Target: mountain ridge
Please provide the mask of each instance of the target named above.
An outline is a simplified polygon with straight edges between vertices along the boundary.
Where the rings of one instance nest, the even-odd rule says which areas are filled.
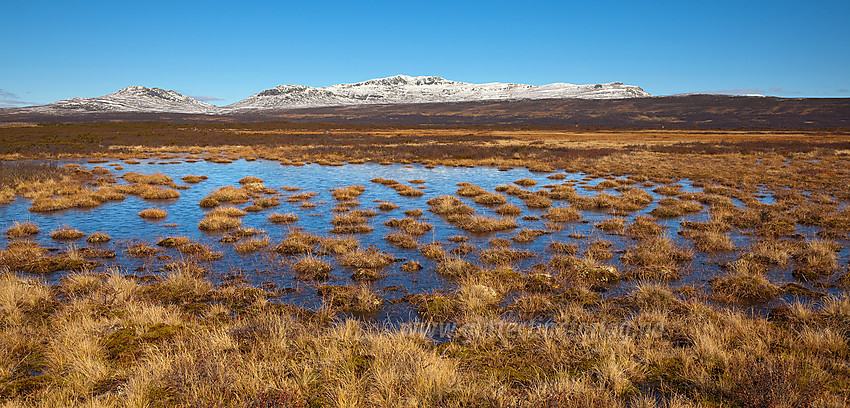
[[[228,114],[244,111],[255,111],[359,105],[459,102],[494,100],[547,99],[618,99],[647,97],[652,96],[639,87],[618,82],[582,85],[556,83],[538,86],[522,84],[497,82],[481,84],[454,81],[436,76],[420,76],[396,75],[388,77],[372,79],[356,83],[338,84],[325,87],[313,87],[302,85],[281,85],[264,90],[232,104],[219,107],[173,91],[155,87],[129,86],[107,95],[96,97],[74,97],[39,106],[4,109],[44,114],[63,115],[98,113],[167,113],[190,114]]]

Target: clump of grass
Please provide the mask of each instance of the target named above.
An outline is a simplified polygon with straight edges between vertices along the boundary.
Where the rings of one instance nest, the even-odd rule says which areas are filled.
[[[104,233],[99,232],[95,232],[90,235],[86,238],[86,242],[90,244],[97,244],[109,242],[112,238],[110,236]]]
[[[371,313],[377,311],[383,303],[382,299],[366,285],[350,286],[341,286],[327,285],[318,287],[318,292],[332,308],[345,312],[366,313]]]
[[[532,242],[539,237],[546,234],[546,231],[524,228],[511,238],[514,242],[521,243],[527,243]]]
[[[365,233],[370,232],[374,229],[367,224],[367,219],[360,214],[350,213],[340,214],[335,215],[331,222],[334,226],[331,232],[338,234]]]
[[[241,219],[239,218],[222,215],[208,215],[198,223],[198,228],[203,231],[214,232],[224,231],[237,228],[241,225]]]
[[[700,212],[704,207],[698,202],[673,199],[664,199],[659,202],[659,206],[652,210],[650,214],[658,218],[673,218],[682,216],[686,214]]]
[[[417,221],[411,218],[405,218],[403,219],[391,219],[384,224],[387,226],[395,228],[399,228],[410,235],[419,236],[433,229],[433,225],[425,222]]]
[[[321,238],[319,243],[322,251],[333,254],[341,254],[354,251],[359,247],[359,242],[356,238],[348,237],[324,237],[326,238]]]
[[[446,254],[444,250],[442,245],[438,242],[433,242],[422,245],[420,248],[420,252],[425,258],[439,260],[445,258]]]
[[[518,227],[517,223],[514,219],[506,218],[493,218],[485,216],[478,215],[474,216],[467,216],[456,220],[455,224],[462,229],[476,233],[483,233],[507,230]]]
[[[191,256],[195,261],[211,262],[222,258],[224,255],[213,250],[208,246],[198,243],[189,243],[177,247],[178,251],[185,255]]]
[[[524,199],[525,205],[530,208],[547,208],[551,206],[551,201],[548,197],[541,195],[537,194],[533,194]]]
[[[662,236],[648,239],[629,249],[626,252],[621,258],[621,262],[625,265],[637,267],[636,276],[640,278],[653,280],[657,279],[664,280],[674,280],[679,278],[679,272],[678,265],[690,261],[694,256],[688,252],[675,246],[673,242],[667,237]]]
[[[133,172],[129,172],[121,176],[125,180],[130,183],[137,184],[164,185],[174,185],[173,179],[165,174],[160,173],[156,173],[148,175],[141,174]]]
[[[494,210],[495,213],[504,216],[516,216],[521,214],[521,210],[518,206],[511,204],[504,204]]]
[[[414,249],[418,247],[418,243],[414,237],[406,233],[390,233],[385,236],[384,239],[391,244],[405,249]]]
[[[419,217],[423,215],[423,211],[422,210],[417,208],[417,209],[406,210],[403,212],[405,216],[412,217]]]
[[[395,180],[391,179],[386,179],[378,177],[379,178],[374,178],[370,180],[371,182],[380,184],[385,185],[392,185],[399,184],[399,182]]]
[[[343,254],[339,257],[338,262],[341,266],[353,268],[373,269],[377,269],[385,267],[389,265],[395,261],[395,256],[382,251],[375,247],[370,247],[366,249],[357,249]]]
[[[784,241],[772,240],[762,240],[752,247],[749,256],[753,257],[756,261],[770,265],[785,266],[791,257],[793,248]]]
[[[167,213],[165,210],[157,208],[149,208],[139,212],[138,214],[141,218],[148,219],[162,219],[166,217]]]
[[[237,243],[234,247],[234,251],[241,253],[246,253],[255,252],[263,249],[269,246],[270,242],[267,238],[253,238],[248,240]]]
[[[679,196],[682,192],[682,186],[677,184],[673,184],[669,185],[665,185],[654,188],[652,191],[658,194],[666,196]]]
[[[530,192],[520,188],[515,185],[509,184],[504,184],[496,187],[494,191],[505,193],[512,196],[523,197],[531,193]]]
[[[86,234],[81,231],[68,226],[64,226],[56,230],[54,230],[50,233],[50,237],[55,240],[77,240],[86,236]]]
[[[241,185],[252,184],[261,184],[264,182],[261,178],[253,176],[245,176],[237,182]]]
[[[189,244],[190,240],[186,237],[181,237],[167,237],[162,239],[158,241],[156,245],[161,247],[168,248],[176,248],[185,245]]]
[[[796,278],[805,281],[814,281],[828,275],[832,274],[837,268],[837,261],[835,252],[841,247],[829,241],[814,240],[798,244],[793,256],[798,265],[793,274]]]
[[[335,189],[331,189],[333,198],[338,201],[348,201],[353,200],[363,193],[365,191],[365,187],[361,185],[353,185]]]
[[[218,206],[221,203],[242,204],[248,202],[250,198],[249,193],[243,188],[237,188],[233,186],[224,186],[211,193],[200,202],[200,206],[206,208],[210,208]]]
[[[208,179],[208,177],[204,175],[187,175],[182,177],[181,176],[181,180],[186,183],[191,184],[195,184]]]
[[[495,193],[485,192],[474,197],[473,200],[475,202],[482,205],[498,205],[505,204],[507,200],[505,196]]]
[[[644,310],[666,310],[676,305],[679,301],[667,285],[654,282],[639,282],[629,296],[629,300],[634,306]]]
[[[296,214],[290,213],[273,213],[268,215],[268,220],[273,223],[280,224],[290,224],[296,222],[300,218]]]
[[[411,197],[419,197],[425,194],[424,192],[418,189],[406,185],[399,184],[391,186],[400,196]]]
[[[658,224],[656,219],[652,217],[642,216],[637,216],[632,224],[627,227],[627,232],[629,236],[639,239],[645,239],[657,236],[663,233],[664,228]]]
[[[469,238],[464,235],[455,235],[448,238],[448,241],[458,243],[464,242],[468,241]]]
[[[308,233],[305,233],[298,229],[292,229],[285,239],[274,248],[274,251],[283,255],[295,255],[304,254],[312,252],[315,245],[325,241],[318,237]]]
[[[399,208],[399,206],[393,203],[387,202],[383,202],[378,205],[378,209],[382,211],[391,211]]]
[[[142,189],[138,195],[142,198],[146,200],[167,200],[176,199],[180,197],[180,193],[178,191],[171,189],[152,186],[148,186],[148,188]]]
[[[594,225],[595,228],[599,229],[608,233],[615,234],[622,233],[625,229],[625,224],[623,218],[609,218],[599,222]]]
[[[323,281],[331,278],[332,277],[331,273],[332,269],[331,265],[320,258],[310,254],[306,254],[297,259],[297,261],[292,265],[292,269],[299,275],[299,279],[314,281]]]
[[[531,187],[536,185],[537,183],[536,181],[532,179],[525,178],[518,180],[514,181],[514,184],[525,187]]]
[[[550,258],[549,265],[553,270],[560,272],[564,276],[571,280],[575,285],[582,286],[582,285],[595,286],[605,285],[615,283],[622,279],[622,275],[615,267],[600,264],[597,260],[591,257],[580,258],[568,255],[561,255]]]
[[[577,252],[577,248],[575,245],[563,242],[553,241],[548,246],[548,251],[557,254],[575,255]]]
[[[590,244],[584,255],[599,261],[605,261],[609,260],[613,258],[613,254],[610,250],[610,248],[613,244],[611,242],[604,240],[600,239],[590,243]]]
[[[17,238],[34,236],[38,234],[40,230],[38,226],[31,222],[19,222],[15,221],[11,227],[6,230],[6,234],[7,238],[12,239]]]
[[[149,257],[159,253],[158,249],[146,243],[136,243],[138,244],[133,244],[128,247],[125,252],[130,256],[135,257]]]
[[[457,195],[464,197],[475,197],[487,193],[487,190],[475,185],[464,183],[456,192]]]
[[[542,217],[550,221],[555,222],[571,222],[580,221],[582,217],[578,210],[572,207],[551,207]]]
[[[714,298],[720,301],[730,303],[750,303],[754,302],[758,303],[770,301],[776,297],[779,291],[778,287],[769,282],[766,278],[761,275],[743,272],[733,272],[725,276],[713,279],[711,282]]]
[[[270,208],[280,205],[280,199],[277,197],[264,197],[260,198],[255,198],[253,202],[253,206],[258,207],[261,209]]]
[[[212,210],[206,213],[206,217],[232,217],[230,218],[241,217],[248,215],[244,210],[230,206],[225,207],[219,207]]]
[[[543,316],[554,310],[556,306],[551,300],[549,295],[538,293],[534,293],[530,294],[524,294],[514,300],[514,301],[509,307],[509,309],[515,310],[527,318]]]
[[[692,240],[695,247],[700,250],[706,252],[732,251],[734,247],[728,234],[725,233],[720,230],[715,228],[716,229],[700,230],[689,229],[680,231],[680,234]]]
[[[480,272],[480,268],[472,263],[460,258],[443,258],[438,265],[437,269],[437,273],[443,276],[454,278],[470,275],[473,275]]]
[[[510,240],[503,238],[493,238],[488,241],[488,246],[492,248],[494,248],[511,247],[512,243]]]
[[[450,251],[450,254],[455,255],[465,255],[475,251],[476,249],[477,248],[473,245],[464,243],[459,245],[455,248]]]
[[[428,200],[429,210],[437,214],[446,216],[457,215],[466,215],[473,214],[474,210],[470,207],[466,205],[456,197],[447,195],[436,197]]]

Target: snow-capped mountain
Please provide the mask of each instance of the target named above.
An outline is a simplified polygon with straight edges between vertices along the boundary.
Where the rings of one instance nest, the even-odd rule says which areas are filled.
[[[77,114],[102,113],[167,113],[190,114],[235,114],[260,110],[383,104],[402,104],[533,99],[618,99],[648,97],[652,96],[638,87],[617,82],[604,84],[579,85],[560,83],[538,86],[510,83],[496,83],[478,84],[453,81],[434,76],[417,76],[399,75],[350,84],[341,84],[320,88],[297,85],[283,85],[263,91],[231,105],[220,107],[202,102],[174,91],[140,86],[131,86],[105,96],[89,98],[79,97],[62,100],[46,105],[13,109],[17,112],[30,112],[55,116],[71,116]]]
[[[141,86],[130,86],[108,95],[90,98],[77,97],[59,101],[46,105],[30,108],[37,112],[57,114],[74,113],[134,112],[154,112],[204,114],[216,113],[221,109],[215,106],[178,93],[174,91],[157,88],[149,88]]]
[[[479,84],[451,81],[437,76],[417,76],[398,75],[390,77],[370,80],[352,84],[341,84],[320,88],[297,85],[283,85],[260,92],[224,108],[237,110],[258,109],[282,109],[373,104],[396,104],[501,100],[573,98],[586,99],[619,99],[645,97],[652,96],[638,87],[617,82],[604,84],[577,85],[566,83],[556,83],[538,86],[510,83],[493,83]]]

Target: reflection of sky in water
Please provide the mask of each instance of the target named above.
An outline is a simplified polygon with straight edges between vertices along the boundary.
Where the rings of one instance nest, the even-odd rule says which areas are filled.
[[[582,180],[584,174],[568,174],[566,180],[548,180],[545,173],[533,173],[524,168],[502,171],[488,167],[439,167],[427,169],[420,165],[381,165],[370,163],[337,167],[312,164],[300,167],[281,165],[277,162],[259,160],[251,162],[240,160],[229,165],[204,162],[161,165],[153,164],[123,165],[125,170],[112,172],[117,176],[130,171],[146,174],[161,172],[171,176],[179,185],[184,175],[207,175],[209,179],[180,192],[180,199],[167,201],[147,201],[131,196],[120,202],[110,202],[90,210],[72,210],[50,213],[30,213],[28,200],[19,199],[8,205],[0,205],[0,221],[4,230],[15,221],[29,220],[39,225],[41,232],[35,239],[46,247],[61,249],[67,245],[49,239],[49,231],[67,224],[88,233],[105,232],[114,239],[105,247],[118,249],[119,257],[106,263],[114,266],[119,260],[123,273],[132,273],[142,267],[153,273],[161,271],[164,263],[180,259],[181,255],[173,249],[164,251],[173,258],[165,261],[128,258],[120,254],[129,242],[142,241],[153,243],[166,236],[183,236],[211,246],[225,257],[211,265],[214,282],[230,275],[239,275],[251,284],[297,289],[281,296],[281,301],[310,306],[317,305],[314,284],[295,280],[288,267],[280,265],[281,257],[267,251],[244,255],[236,253],[231,245],[217,242],[221,235],[203,233],[196,227],[206,211],[197,205],[200,200],[221,186],[238,184],[238,180],[246,176],[260,177],[268,188],[291,186],[320,193],[310,201],[319,204],[314,208],[301,208],[299,204],[286,202],[285,198],[292,193],[282,192],[281,206],[242,216],[243,226],[265,230],[273,243],[286,235],[290,227],[270,223],[266,216],[272,212],[295,213],[301,218],[295,225],[315,234],[328,236],[334,203],[330,188],[359,184],[367,188],[359,198],[359,209],[375,209],[378,201],[389,201],[401,207],[389,212],[381,212],[369,222],[376,230],[368,234],[355,234],[363,246],[375,245],[402,259],[417,259],[425,268],[419,272],[401,272],[399,261],[383,271],[386,276],[372,284],[378,290],[399,285],[402,291],[386,290],[381,293],[388,300],[398,299],[405,294],[454,289],[453,283],[435,274],[436,263],[420,256],[418,249],[406,250],[389,245],[382,239],[386,234],[397,231],[382,224],[390,218],[402,218],[405,210],[418,208],[425,212],[420,219],[434,225],[434,229],[419,238],[420,244],[435,241],[442,241],[447,252],[459,245],[448,242],[447,238],[462,233],[470,237],[468,243],[481,248],[493,237],[510,238],[521,228],[544,229],[544,220],[529,221],[518,219],[520,228],[505,232],[486,234],[467,234],[427,210],[427,199],[456,192],[458,182],[470,182],[492,192],[497,185],[510,183],[521,178],[531,178],[539,183],[530,190],[541,189],[543,185]],[[623,251],[636,243],[630,237],[604,234],[592,225],[611,216],[602,212],[581,211],[586,223],[562,223],[563,229],[528,244],[514,244],[514,248],[529,250],[538,255],[515,265],[519,269],[527,269],[548,260],[547,244],[554,240],[576,244],[581,251],[598,238],[613,242],[614,259],[610,263],[616,264]],[[717,265],[734,259],[735,253],[706,254],[695,250],[695,256],[683,278],[671,285],[706,285],[709,279],[723,272]],[[413,198],[400,196],[391,188],[368,181],[376,177],[392,179],[417,187],[408,180],[424,179],[424,196]],[[709,221],[707,206],[702,212],[675,219],[660,219],[659,224],[668,227],[667,235],[683,247],[692,248],[690,242],[677,234],[680,220]],[[168,211],[167,219],[147,222],[136,215],[140,210],[156,206]],[[768,275],[775,283],[794,281],[789,268],[772,270]],[[335,265],[333,284],[349,284],[351,271]],[[546,209],[528,209],[519,198],[508,196],[508,202],[520,207],[525,215],[541,216]],[[758,239],[754,235],[732,234],[735,247],[745,248]],[[412,312],[402,304],[388,306],[383,312],[403,317]],[[468,198],[461,198],[481,214],[496,216],[492,208],[478,205]],[[580,193],[595,195],[599,192],[584,190],[602,180],[596,179],[575,185]],[[625,282],[610,289],[607,295],[621,295],[635,283]],[[625,218],[628,224],[636,215],[645,215],[654,208],[654,204]],[[758,194],[765,203],[774,203],[769,191],[760,190]],[[684,192],[701,191],[686,180],[681,180]],[[816,230],[798,226],[799,233],[812,238]],[[840,253],[840,266],[846,264],[847,248]],[[586,235],[586,239],[572,239],[567,236],[576,233]],[[553,206],[568,206],[566,201],[553,200]],[[465,257],[477,262],[477,251]],[[657,200],[665,197],[651,192],[651,186],[647,190]],[[60,272],[48,278],[54,281],[62,277]],[[73,245],[86,246],[81,239]],[[613,190],[605,190],[609,194],[618,194]]]

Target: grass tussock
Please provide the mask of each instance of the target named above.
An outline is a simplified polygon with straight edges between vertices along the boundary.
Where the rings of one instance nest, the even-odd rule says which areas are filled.
[[[627,250],[621,257],[621,262],[625,265],[635,267],[634,275],[642,279],[655,280],[674,280],[680,277],[679,265],[689,261],[694,257],[691,253],[683,249],[676,247],[668,237],[661,236],[648,239]]]
[[[198,227],[201,231],[212,232],[221,232],[237,228],[241,226],[241,219],[224,215],[207,215],[204,219],[199,222]]]
[[[520,215],[522,211],[518,206],[511,204],[503,204],[494,210],[495,213],[504,216],[516,216]]]
[[[77,240],[86,236],[84,232],[73,228],[68,226],[64,226],[60,228],[52,231],[51,230],[50,237],[55,240],[61,240],[66,241]]]
[[[91,234],[86,238],[86,242],[90,244],[100,244],[110,242],[111,238],[108,234],[100,232],[96,232]]]
[[[577,209],[570,207],[551,207],[542,217],[553,222],[574,222],[579,221],[582,219],[581,215]]]
[[[332,269],[331,265],[319,257],[314,256],[309,253],[298,258],[292,265],[292,270],[298,274],[299,279],[314,281],[322,281],[330,279],[332,277],[331,273]]]
[[[247,253],[256,252],[262,250],[266,248],[271,244],[268,238],[252,238],[247,240],[239,242],[234,245],[234,251],[241,253]]]
[[[405,233],[390,233],[383,238],[389,243],[404,249],[415,249],[419,246],[416,238],[409,234]]]
[[[422,221],[417,221],[412,218],[404,218],[402,219],[391,219],[385,223],[385,225],[394,228],[398,228],[404,231],[405,233],[416,236],[420,236],[433,229],[433,225]]]
[[[290,224],[298,221],[299,217],[295,214],[291,213],[273,213],[268,215],[268,220],[273,223],[280,224]]]
[[[163,219],[167,216],[167,212],[165,210],[157,208],[149,208],[138,212],[138,216],[145,219],[152,219],[154,220],[159,219]]]
[[[10,239],[34,236],[38,234],[40,230],[38,226],[31,222],[21,222],[15,221],[11,227],[7,228],[6,233],[6,237]]]
[[[181,177],[182,181],[188,184],[196,184],[208,179],[208,177],[204,175],[188,175]]]
[[[387,266],[395,262],[395,257],[374,247],[370,247],[366,249],[357,249],[340,255],[337,262],[342,266],[352,268],[373,269],[379,269]]]

